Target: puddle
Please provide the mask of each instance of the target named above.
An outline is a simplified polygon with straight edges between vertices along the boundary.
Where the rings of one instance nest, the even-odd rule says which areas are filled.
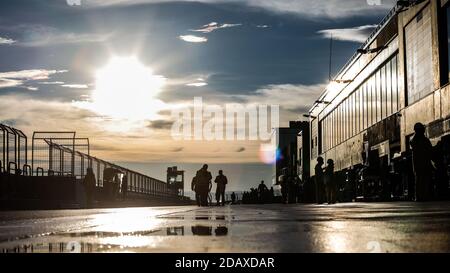
[[[227,226],[218,224],[219,225],[200,225],[174,226],[150,230],[127,232],[91,231],[85,231],[58,233],[40,237],[40,243],[19,244],[15,246],[7,247],[0,247],[0,253],[80,253],[101,252],[105,251],[112,252],[123,252],[125,248],[130,249],[127,245],[131,242],[145,238],[150,238],[156,236],[202,236],[221,237],[229,235],[229,229]],[[95,243],[95,241],[105,242],[112,242],[105,244]],[[118,241],[123,241],[123,244],[113,244]],[[86,243],[86,241],[94,241],[94,243]]]
[[[193,235],[204,236],[214,236],[212,235],[219,236],[226,236],[228,233],[228,228],[225,226],[219,226],[213,229],[213,227],[211,226],[206,226],[196,225],[198,226],[193,226],[191,227],[191,231]],[[214,234],[213,232],[214,230]]]
[[[223,225],[212,226],[200,225],[193,225],[191,226],[176,226],[149,230],[126,232],[95,231],[73,232],[53,234],[54,235],[78,238],[94,237],[97,238],[113,237],[126,236],[175,236],[196,235],[223,236],[228,234],[228,227]]]
[[[112,252],[116,251],[119,252],[124,251],[123,247],[119,245],[109,245],[86,243],[71,242],[67,243],[41,243],[21,245],[16,247],[10,248],[1,249],[0,253],[88,253],[101,252],[105,251]]]
[[[235,220],[235,216],[234,215],[228,216],[230,215],[215,215],[211,216],[207,215],[197,216],[182,216],[168,215],[165,215],[161,216],[157,216],[156,218],[160,219],[169,220],[209,220],[226,221]]]

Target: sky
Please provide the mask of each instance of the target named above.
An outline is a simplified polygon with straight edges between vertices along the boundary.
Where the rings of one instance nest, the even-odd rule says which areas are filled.
[[[22,129],[30,137],[33,131],[77,131],[77,136],[90,138],[91,154],[108,161],[119,163],[157,178],[165,179],[165,167],[177,165],[187,170],[188,178],[204,163],[211,164],[214,176],[221,167],[231,180],[235,190],[243,190],[255,185],[262,179],[271,180],[272,166],[260,158],[262,140],[174,140],[171,129],[174,123],[173,110],[191,107],[195,96],[202,98],[203,104],[224,107],[228,104],[238,103],[242,105],[280,105],[280,126],[287,126],[289,120],[299,120],[328,84],[329,40],[333,35],[332,75],[338,71],[393,6],[394,0],[200,0],[196,1],[142,0],[2,0],[0,6],[0,122]]]

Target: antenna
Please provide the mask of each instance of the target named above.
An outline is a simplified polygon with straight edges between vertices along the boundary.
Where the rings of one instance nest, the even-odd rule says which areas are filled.
[[[330,34],[330,46],[329,51],[330,49],[329,56],[329,82],[331,82],[331,74],[332,60],[332,56],[333,36],[331,32]]]

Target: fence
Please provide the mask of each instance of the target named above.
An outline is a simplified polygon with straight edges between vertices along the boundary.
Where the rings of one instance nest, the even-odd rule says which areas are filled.
[[[47,170],[51,175],[74,176],[80,179],[84,177],[86,169],[89,165],[90,146],[89,145],[89,138],[77,138],[75,132],[34,132],[32,142],[32,168],[36,175],[43,170]]]
[[[168,188],[166,183],[157,179],[148,176],[128,169],[117,165],[91,156],[87,156],[88,162],[90,167],[92,168],[96,178],[97,178],[97,187],[103,187],[107,179],[104,177],[106,169],[112,169],[116,170],[120,172],[119,179],[120,185],[124,185],[124,180],[127,179],[127,191],[130,192],[146,194],[156,196],[172,196],[177,195]],[[78,156],[86,156],[81,154]],[[123,191],[121,186],[121,192]]]
[[[70,176],[80,180],[85,177],[87,167],[92,168],[96,178],[96,185],[101,189],[106,181],[104,177],[106,169],[113,169],[118,172],[117,177],[121,186],[126,184],[128,192],[158,196],[178,196],[177,191],[171,189],[168,184],[162,181],[103,160],[90,155],[89,138],[76,138],[76,132],[34,132],[33,135],[31,149],[31,167],[28,163],[28,146],[27,137],[22,131],[0,123],[0,173],[6,172],[30,176]],[[120,187],[120,192],[126,188]],[[127,183],[124,183],[126,178]]]
[[[28,175],[30,174],[27,157],[28,152],[27,149],[27,137],[23,132],[19,130],[3,124],[0,124],[0,151],[1,155],[0,160],[0,172],[12,172],[16,173],[20,170],[24,174]]]
[[[75,132],[34,132],[32,142],[32,168],[34,175],[74,176],[78,179],[84,179],[88,167],[92,169],[96,178],[96,186],[100,188],[104,187],[106,182],[111,182],[109,178],[105,178],[105,170],[114,170],[118,174],[115,178],[120,186],[120,192],[125,191],[123,185],[127,185],[127,192],[145,194],[155,196],[178,196],[177,192],[170,189],[165,182],[100,159],[90,156],[89,139],[85,138],[77,138]]]

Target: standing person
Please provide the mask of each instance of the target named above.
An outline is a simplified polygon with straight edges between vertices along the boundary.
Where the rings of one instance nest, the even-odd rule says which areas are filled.
[[[331,158],[327,160],[327,165],[325,169],[324,182],[326,189],[326,196],[327,202],[328,204],[332,204],[336,203],[336,182],[333,176],[334,176],[334,162]]]
[[[268,190],[265,184],[264,185],[264,181],[263,179],[258,187],[259,199],[260,203],[264,203],[267,190]]]
[[[288,179],[288,202],[289,204],[296,203],[297,197],[297,175],[291,174]]]
[[[195,193],[195,197],[196,203],[198,206],[201,206],[200,197],[200,192],[198,188],[196,187],[197,185],[197,178],[198,177],[194,176],[191,183],[191,190]]]
[[[122,195],[123,199],[125,199],[127,195],[128,187],[128,182],[127,175],[124,175],[122,179],[122,183],[121,187]]]
[[[430,192],[432,169],[432,165],[431,161],[432,157],[432,146],[430,141],[425,135],[425,126],[421,123],[416,123],[414,126],[415,135],[410,144],[412,149],[413,163],[413,168],[415,177],[416,191],[416,201],[424,201],[428,200],[430,196]]]
[[[274,190],[272,186],[269,191],[269,203],[273,203],[274,201]]]
[[[216,189],[216,199],[218,207],[220,204],[220,200],[222,200],[222,206],[226,205],[225,204],[225,192],[226,184],[228,183],[227,178],[224,174],[223,176],[223,171],[221,170],[219,170],[219,174],[215,179],[215,183],[217,184]]]
[[[86,203],[87,207],[91,207],[93,202],[94,195],[96,184],[96,180],[95,175],[92,168],[87,168],[87,171],[86,175],[84,179],[84,183],[86,198]]]
[[[323,202],[323,190],[324,192],[323,181],[324,177],[323,176],[323,171],[322,167],[324,163],[324,161],[322,157],[318,157],[317,159],[317,163],[315,167],[315,189],[316,201],[318,204],[322,204]]]
[[[231,200],[232,204],[235,204],[236,202],[236,196],[235,192],[232,192],[231,196]]]
[[[296,197],[297,197],[296,201],[297,203],[301,203],[304,202],[304,190],[303,186],[304,184],[302,180],[297,175],[296,180],[297,180],[296,187]]]
[[[201,169],[197,171],[196,176],[196,181],[195,186],[196,192],[198,192],[200,199],[200,205],[203,206],[208,206],[208,196],[211,189],[212,185],[211,181],[212,177],[211,173],[208,170],[208,165],[206,164],[205,163]]]
[[[288,184],[289,174],[288,176],[289,171],[288,168],[283,168],[282,171],[282,175],[279,176],[279,183],[281,187],[282,203],[285,204],[288,200]]]

